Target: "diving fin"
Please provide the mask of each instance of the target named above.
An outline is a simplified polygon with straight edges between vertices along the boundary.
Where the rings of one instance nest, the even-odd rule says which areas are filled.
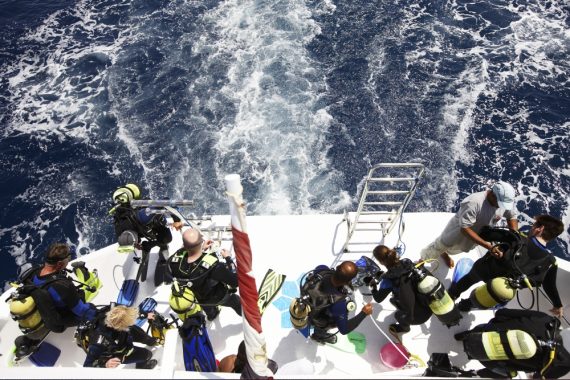
[[[258,305],[261,316],[267,307],[273,300],[276,296],[281,288],[285,280],[286,276],[279,274],[271,269],[268,269],[261,283],[260,287],[258,291]]]
[[[471,258],[467,257],[463,257],[456,263],[454,271],[452,278],[452,283],[457,283],[463,277],[468,273],[469,273],[474,263],[474,262]]]
[[[139,284],[137,280],[129,279],[124,281],[118,295],[117,300],[117,304],[122,305],[128,306],[132,306],[138,294]]]
[[[57,361],[61,353],[60,349],[49,343],[44,341],[40,344],[38,348],[33,354],[29,356],[29,360],[35,365],[39,367],[53,367]]]
[[[147,320],[147,314],[154,311],[155,310],[157,305],[157,301],[153,298],[151,297],[146,297],[138,306],[140,316],[137,318],[136,323],[137,326],[142,327]]]
[[[158,253],[158,260],[155,268],[154,277],[154,284],[156,288],[165,282],[169,283],[168,268],[168,263],[163,253],[164,251],[168,257],[168,250],[160,250]]]
[[[365,335],[361,333],[356,331],[353,331],[347,334],[347,336],[349,341],[354,345],[354,349],[356,353],[361,354],[365,352],[366,350],[366,343],[367,343]]]

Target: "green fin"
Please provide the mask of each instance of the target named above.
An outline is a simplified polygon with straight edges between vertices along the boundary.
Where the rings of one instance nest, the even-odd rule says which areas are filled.
[[[285,280],[286,276],[279,274],[271,269],[269,269],[266,273],[261,283],[258,293],[259,294],[258,303],[259,309],[261,314],[263,314],[268,305],[269,305],[278,293],[282,286]]]
[[[367,344],[365,335],[359,332],[353,331],[348,334],[348,338],[350,342],[354,345],[356,353],[361,354],[363,354],[366,350],[366,346]]]

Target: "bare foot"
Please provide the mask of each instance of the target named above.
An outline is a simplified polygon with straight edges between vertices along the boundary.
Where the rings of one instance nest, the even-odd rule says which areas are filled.
[[[453,259],[446,253],[448,252],[445,252],[441,254],[441,257],[446,265],[450,268],[453,268],[455,264]]]

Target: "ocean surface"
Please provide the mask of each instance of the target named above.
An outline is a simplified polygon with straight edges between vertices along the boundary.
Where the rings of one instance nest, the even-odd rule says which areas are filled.
[[[568,258],[570,215],[570,4],[564,0],[393,0],[389,1],[287,0],[0,0],[0,285],[16,277],[21,267],[40,261],[48,245],[59,240],[70,243],[81,256],[115,241],[109,211],[113,189],[128,182],[140,184],[145,198],[194,199],[194,213],[227,213],[222,176],[234,172],[242,174],[249,214],[325,213],[356,209],[358,187],[371,165],[382,162],[421,162],[428,170],[408,211],[456,211],[459,200],[499,179],[515,186],[522,225],[528,225],[534,215],[547,213],[563,219],[567,230],[551,247],[557,256]]]

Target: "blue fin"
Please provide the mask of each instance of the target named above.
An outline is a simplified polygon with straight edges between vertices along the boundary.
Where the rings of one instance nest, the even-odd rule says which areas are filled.
[[[131,280],[124,280],[117,299],[117,304],[129,306],[132,306],[138,294],[139,284],[137,280],[129,279]]]
[[[157,301],[153,298],[151,297],[147,297],[140,303],[138,307],[139,311],[140,314],[144,314],[154,311],[157,305]],[[141,317],[137,318],[136,323],[137,326],[142,327],[146,321],[147,320],[146,315],[144,316],[146,317]]]
[[[474,263],[472,259],[467,257],[463,257],[456,263],[452,279],[452,283],[456,283],[470,271]]]
[[[61,350],[53,345],[44,341],[40,345],[36,351],[33,354],[29,356],[29,360],[35,365],[39,367],[53,367],[57,361],[61,353]]]
[[[311,332],[310,324],[309,326],[308,324],[305,328],[297,330],[306,338],[308,338]]]

